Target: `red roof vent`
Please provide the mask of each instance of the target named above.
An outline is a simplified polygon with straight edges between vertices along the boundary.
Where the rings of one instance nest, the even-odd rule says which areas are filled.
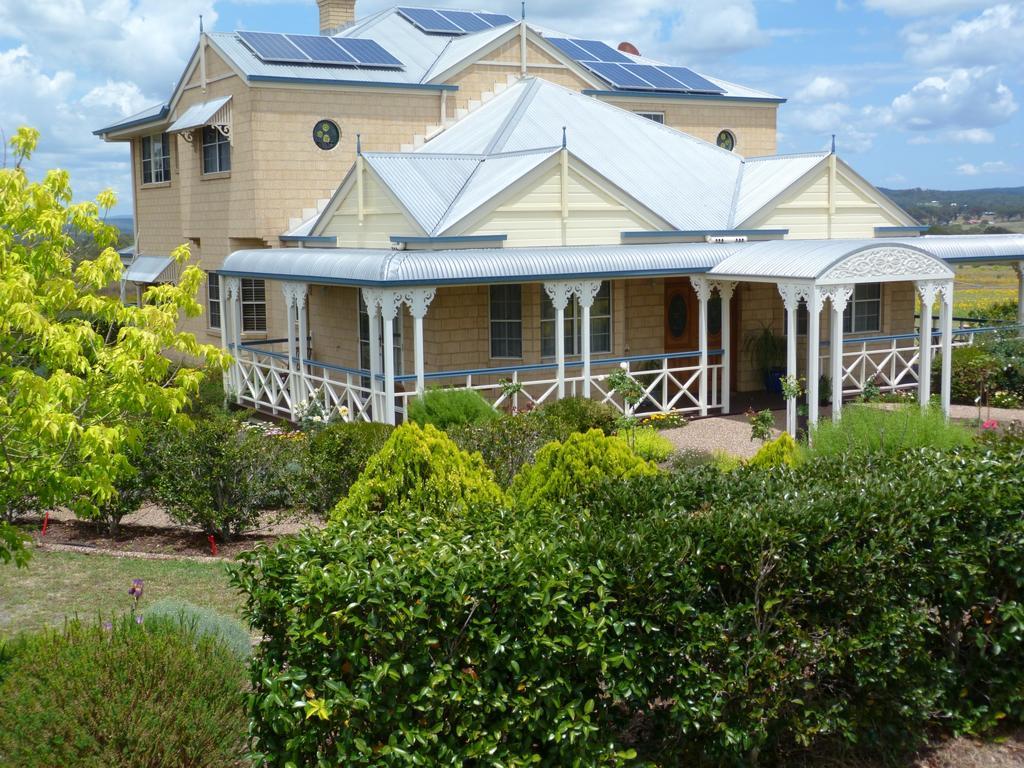
[[[625,53],[637,56],[640,56],[640,53],[637,47],[633,44],[629,42],[621,42],[618,46],[618,50]]]

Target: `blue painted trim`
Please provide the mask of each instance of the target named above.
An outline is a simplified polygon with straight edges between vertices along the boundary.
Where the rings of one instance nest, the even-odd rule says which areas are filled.
[[[249,75],[245,78],[250,82],[270,82],[319,85],[327,87],[356,87],[379,88],[436,91],[458,91],[460,86],[447,84],[384,82],[380,82],[345,80],[326,80],[314,78],[306,78],[286,77],[267,75]]]
[[[93,131],[93,135],[100,136],[107,133],[122,131],[138,126],[160,121],[166,118],[169,113],[169,105],[164,105],[161,109],[159,113],[140,119],[128,122],[115,124]]]
[[[390,236],[390,241],[394,243],[462,243],[485,242],[505,242],[508,238],[508,234],[497,234],[495,235],[474,235],[452,236],[408,236],[394,235]]]
[[[878,226],[874,227],[874,232],[887,232],[910,231],[915,231],[924,232],[930,230],[929,226],[912,225],[908,226]]]
[[[770,103],[779,104],[786,103],[788,99],[777,97],[748,97],[730,96],[715,94],[703,94],[655,91],[606,90],[596,89],[585,89],[580,93],[591,96],[611,96],[629,98],[647,98],[696,100],[732,101],[746,103]]]
[[[621,238],[626,239],[674,237],[736,236],[777,235],[783,236],[789,234],[790,229],[752,229],[748,230],[663,230],[641,231],[621,231]]]
[[[949,263],[981,263],[1011,261],[1020,261],[1024,260],[1024,253],[1017,255],[1010,255],[998,256],[986,255],[982,256],[950,257],[943,260]]]
[[[297,275],[220,269],[219,274],[228,276],[311,283],[315,284],[389,288],[396,287],[460,285],[512,284],[588,278],[617,279],[635,277],[669,277],[694,274],[707,274],[715,265],[709,265],[690,268],[604,272],[582,272],[558,274],[484,276],[479,278],[455,279],[385,280],[363,280],[335,278],[311,275]]]
[[[337,236],[316,236],[286,235],[280,235],[278,239],[283,242],[312,242],[335,243],[337,242]]]

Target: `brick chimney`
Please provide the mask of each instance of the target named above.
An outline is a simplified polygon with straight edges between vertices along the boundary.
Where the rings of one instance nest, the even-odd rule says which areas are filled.
[[[329,34],[352,23],[355,19],[355,8],[356,0],[317,0],[319,10],[320,34]]]

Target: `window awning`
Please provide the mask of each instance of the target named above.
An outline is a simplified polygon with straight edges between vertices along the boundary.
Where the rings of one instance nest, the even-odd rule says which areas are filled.
[[[170,256],[147,256],[143,255],[136,258],[123,274],[123,280],[140,284],[151,284],[160,282],[174,262]]]
[[[184,133],[201,127],[210,126],[216,127],[226,136],[230,135],[231,117],[231,95],[192,105],[174,121],[168,129],[168,133]]]

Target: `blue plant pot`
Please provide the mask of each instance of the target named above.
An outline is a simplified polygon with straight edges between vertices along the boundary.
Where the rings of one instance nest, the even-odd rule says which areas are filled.
[[[785,370],[781,368],[772,368],[764,375],[764,384],[767,392],[781,395],[783,392],[782,382],[785,376]]]

